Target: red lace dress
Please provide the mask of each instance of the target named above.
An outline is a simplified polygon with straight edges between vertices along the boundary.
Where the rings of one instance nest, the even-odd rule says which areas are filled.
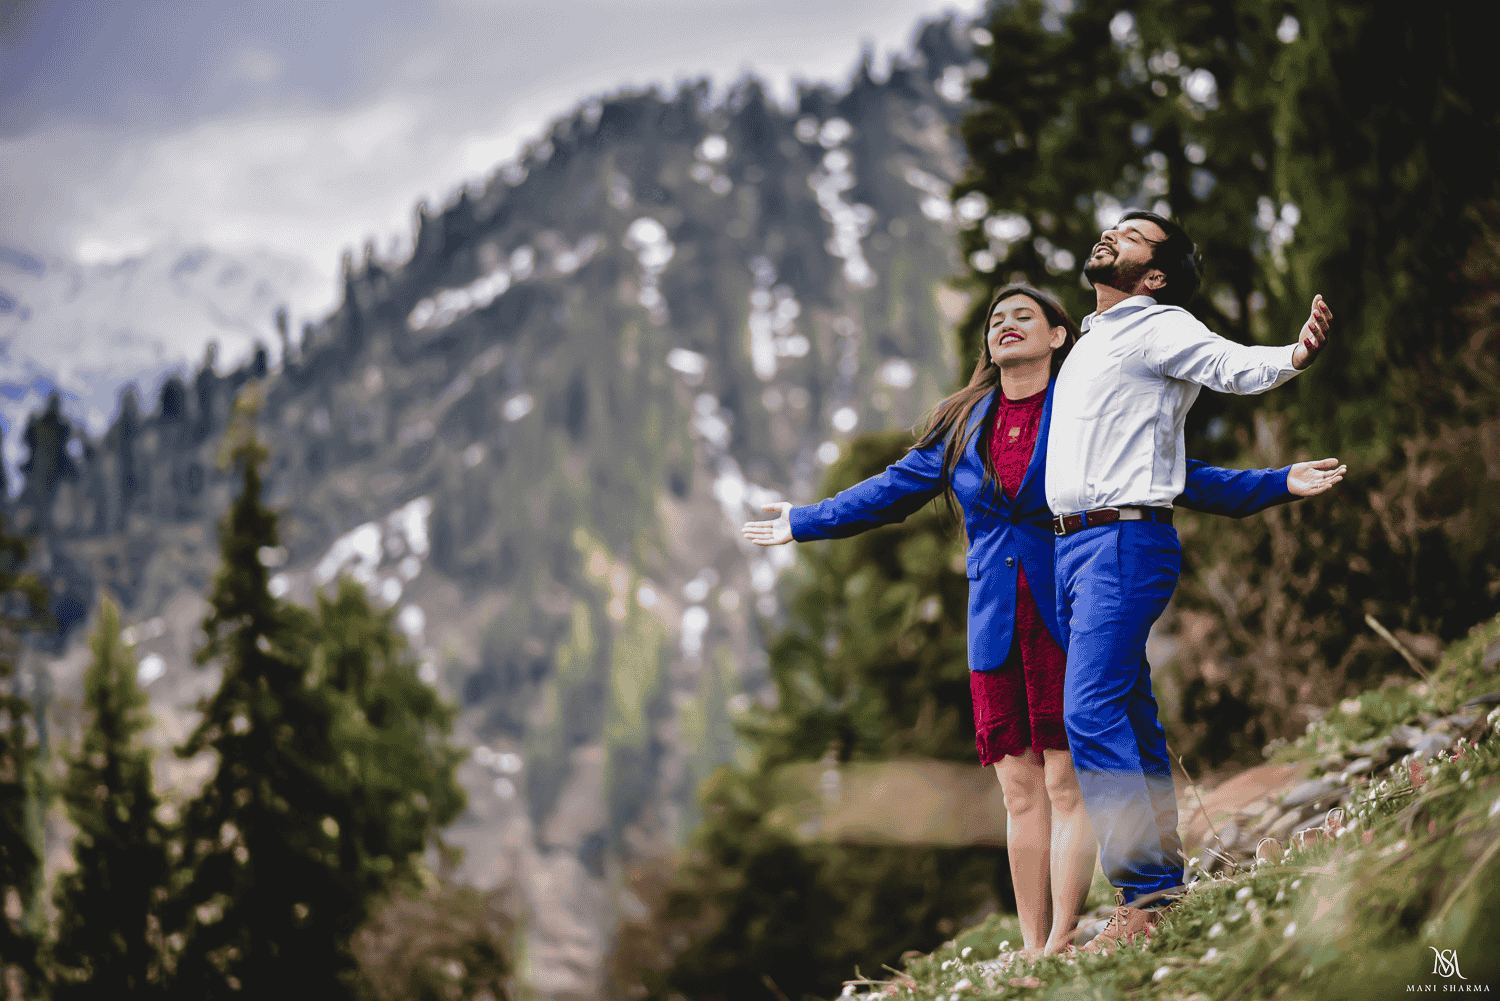
[[[991,765],[1007,755],[1018,755],[1030,748],[1064,750],[1068,747],[1062,716],[1066,656],[1043,622],[1022,566],[1018,566],[1014,641],[1006,662],[992,671],[970,671],[977,747],[983,765]],[[1045,391],[1015,402],[999,394],[988,443],[999,482],[1008,497],[1016,497],[1033,453],[1046,396]],[[1053,601],[1053,595],[1043,595],[1042,600]]]

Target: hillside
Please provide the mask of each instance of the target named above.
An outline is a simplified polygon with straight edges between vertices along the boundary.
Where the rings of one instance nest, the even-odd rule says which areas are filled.
[[[264,379],[263,435],[273,451],[267,500],[284,511],[285,546],[264,553],[278,592],[303,601],[338,573],[350,573],[393,606],[424,657],[424,676],[462,704],[461,736],[477,746],[461,773],[471,801],[450,839],[466,851],[456,877],[484,888],[518,881],[528,908],[528,975],[540,998],[597,997],[617,917],[638,905],[616,889],[623,866],[660,859],[693,827],[697,781],[736,752],[729,717],[770,694],[762,629],[777,622],[777,563],[743,549],[733,528],[766,498],[805,499],[851,434],[911,426],[954,373],[951,327],[968,302],[944,284],[960,269],[953,234],[960,221],[946,196],[962,162],[953,127],[963,111],[972,45],[963,26],[948,20],[921,28],[912,51],[879,80],[863,65],[845,89],[803,88],[793,110],[776,106],[752,79],[715,102],[706,84],[600,98],[563,117],[520,158],[438,210],[418,206],[410,259],[346,261],[342,305],[323,321],[292,334],[279,368],[262,353],[241,369],[169,379],[154,400],[127,395],[106,433],[91,437],[56,400],[28,421],[14,521],[39,536],[32,555],[52,589],[59,630],[49,655],[30,664],[59,741],[73,733],[85,627],[101,592],[123,604],[151,691],[160,776],[180,794],[201,778],[201,762],[180,762],[168,751],[191,727],[193,702],[215,679],[190,661],[215,561],[215,527],[232,485],[216,461],[231,399],[251,379]],[[54,831],[54,867],[67,843]]]
[[[1415,992],[1492,991],[1500,968],[1493,950],[1496,931],[1496,817],[1500,815],[1500,700],[1495,673],[1500,664],[1500,620],[1492,620],[1449,649],[1430,680],[1394,686],[1346,701],[1293,744],[1269,749],[1273,761],[1227,781],[1214,791],[1180,798],[1188,835],[1190,889],[1148,942],[1110,955],[1024,959],[1011,949],[1021,940],[1014,915],[994,915],[960,934],[929,956],[913,956],[904,971],[884,971],[848,981],[844,996],[957,999],[1010,997],[1375,998]],[[1107,884],[1097,875],[1090,902],[1101,906],[1081,923],[1079,942],[1087,941],[1112,910]]]

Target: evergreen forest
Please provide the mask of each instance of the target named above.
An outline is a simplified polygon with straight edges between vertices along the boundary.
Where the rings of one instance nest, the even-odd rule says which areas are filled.
[[[444,883],[441,832],[465,805],[454,771],[463,754],[451,742],[453,711],[425,681],[391,610],[383,611],[348,577],[310,611],[270,595],[268,562],[279,544],[278,515],[263,503],[263,470],[270,454],[256,438],[257,387],[252,383],[239,396],[221,459],[241,487],[220,528],[221,559],[197,660],[219,675],[216,690],[200,704],[200,722],[175,754],[207,760],[208,778],[193,794],[158,789],[142,734],[154,722],[117,604],[105,597],[90,637],[91,661],[84,678],[85,727],[54,783],[37,763],[36,716],[13,681],[18,639],[45,626],[32,610],[47,605],[32,576],[17,572],[25,546],[10,540],[5,590],[10,651],[5,662],[4,818],[0,876],[7,908],[0,927],[7,998],[447,997],[456,989],[507,997],[512,953],[510,924],[476,894]],[[43,897],[41,815],[50,796],[58,799],[73,830],[73,867],[56,878],[50,901]],[[390,913],[443,908],[447,924],[415,940],[405,925],[390,941]]]

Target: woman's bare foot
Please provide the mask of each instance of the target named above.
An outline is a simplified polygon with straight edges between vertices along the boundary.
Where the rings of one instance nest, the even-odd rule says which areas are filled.
[[[1076,925],[1060,936],[1055,935],[1048,943],[1044,951],[1045,955],[1057,955],[1067,951],[1073,946],[1073,936],[1076,931]]]

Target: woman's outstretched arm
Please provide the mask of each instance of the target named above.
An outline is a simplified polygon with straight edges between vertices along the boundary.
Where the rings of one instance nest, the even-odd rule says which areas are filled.
[[[791,541],[808,541],[849,537],[879,526],[901,522],[941,492],[943,486],[942,459],[944,443],[940,441],[921,449],[913,449],[882,472],[815,504],[795,507],[786,502],[765,506],[765,512],[780,511],[779,517],[769,522],[747,522],[742,529],[742,536],[758,545],[776,545]]]
[[[780,502],[773,504],[765,505],[761,508],[765,512],[779,512],[779,516],[770,521],[754,521],[745,523],[742,529],[742,534],[745,539],[757,545],[768,546],[784,544],[793,541],[790,519],[790,515],[793,505],[789,502]]]
[[[1211,466],[1188,459],[1185,489],[1175,502],[1179,506],[1207,513],[1239,518],[1300,498],[1315,496],[1328,490],[1341,481],[1348,468],[1333,458],[1301,462],[1277,469],[1237,470]]]

